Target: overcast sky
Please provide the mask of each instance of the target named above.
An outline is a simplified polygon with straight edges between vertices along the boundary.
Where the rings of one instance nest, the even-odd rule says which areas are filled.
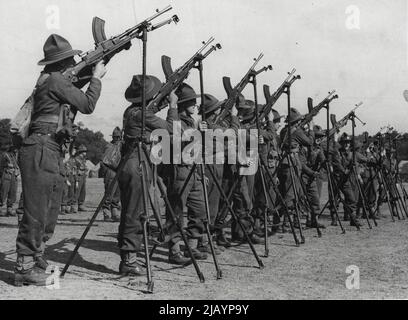
[[[0,0],[0,28],[2,36],[2,47],[0,53],[0,89],[1,95],[0,112],[1,118],[12,118],[30,93],[41,69],[36,63],[43,58],[42,46],[50,33],[57,33],[67,38],[75,48],[87,51],[93,47],[91,24],[93,15],[106,19],[106,36],[112,36],[151,16],[156,8],[163,8],[170,3],[174,8],[166,17],[176,13],[180,19],[179,25],[166,26],[149,34],[147,71],[165,81],[160,62],[161,55],[166,54],[172,57],[174,67],[180,66],[201,46],[201,42],[213,36],[224,48],[212,54],[204,62],[205,91],[221,99],[226,97],[221,80],[223,76],[230,76],[234,86],[252,64],[252,59],[262,52],[266,55],[258,66],[271,64],[275,70],[259,75],[259,102],[264,103],[262,84],[268,84],[273,92],[286,77],[286,73],[295,67],[302,78],[292,87],[293,105],[303,113],[307,110],[306,100],[309,96],[315,99],[316,103],[326,97],[329,90],[336,89],[340,98],[332,103],[332,111],[341,119],[357,102],[364,102],[357,115],[368,124],[364,127],[358,126],[357,132],[368,131],[372,134],[377,132],[381,126],[389,124],[405,133],[408,116],[408,105],[402,97],[403,90],[408,89],[407,73],[408,59],[407,45],[408,31],[407,23],[408,13],[406,0],[313,0],[208,0],[204,1],[184,0],[69,0]],[[77,117],[90,128],[101,131],[107,139],[116,125],[121,125],[123,112],[128,105],[124,97],[124,92],[134,74],[141,73],[141,43],[135,39],[131,50],[116,56],[108,66],[108,73],[103,82],[102,96],[93,115]],[[286,100],[282,97],[275,108],[281,113],[286,113]],[[193,72],[187,82],[191,84],[198,90],[198,74]],[[317,123],[325,127],[325,117],[323,113],[317,117]],[[247,98],[252,99],[252,88],[248,87],[244,92]],[[55,5],[59,10],[59,24],[55,19]]]

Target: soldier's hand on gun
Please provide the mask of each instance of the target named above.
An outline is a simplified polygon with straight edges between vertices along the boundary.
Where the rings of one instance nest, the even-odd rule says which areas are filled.
[[[100,80],[101,79],[104,77],[107,71],[104,61],[103,60],[99,62],[93,67],[93,77]]]
[[[175,93],[175,90],[173,90],[169,95],[167,99],[169,103],[169,108],[172,109],[177,109],[178,97]]]
[[[208,124],[204,121],[202,121],[198,123],[198,127],[200,131],[204,131],[208,129]]]

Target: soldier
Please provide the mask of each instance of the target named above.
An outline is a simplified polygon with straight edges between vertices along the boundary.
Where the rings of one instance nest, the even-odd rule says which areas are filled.
[[[186,232],[188,239],[188,243],[196,260],[203,260],[207,259],[207,245],[208,239],[206,238],[203,220],[207,219],[206,215],[202,182],[197,168],[193,173],[183,193],[181,192],[187,178],[192,169],[192,164],[185,163],[182,158],[182,163],[171,167],[170,179],[167,181],[168,185],[168,196],[173,209],[178,219],[183,222],[183,215],[187,210],[187,223]],[[207,125],[201,122],[197,123],[192,116],[196,110],[196,98],[198,97],[194,90],[188,85],[183,83],[176,92],[178,99],[178,111],[181,128],[181,133],[189,129],[198,129],[202,131],[207,129]],[[169,243],[169,262],[179,264],[179,258],[181,235],[171,220],[168,218],[167,222],[171,239]],[[189,253],[186,249],[184,253],[185,258],[190,258]],[[182,144],[182,149],[187,143]]]
[[[106,199],[103,206],[104,221],[109,222],[120,222],[120,191],[117,183],[116,183],[110,193],[106,195]],[[116,174],[112,167],[111,169],[108,164],[102,162],[101,164],[103,172],[104,179],[105,193],[107,193],[110,185]],[[122,141],[122,132],[120,128],[116,127],[112,134],[112,140],[110,144],[105,152],[104,158],[105,160],[106,155],[110,148],[118,148],[119,152],[121,147]]]
[[[16,200],[18,177],[20,175],[20,171],[17,162],[17,150],[12,144],[7,152],[3,153],[0,166],[1,180],[1,188],[0,211],[6,202],[7,208],[6,216],[16,216],[16,213],[13,212],[13,206]],[[2,215],[1,211],[0,215]]]
[[[259,154],[261,158],[261,162],[264,166],[265,170],[269,172],[264,174],[265,179],[265,183],[267,190],[268,202],[270,206],[277,205],[277,198],[276,191],[274,187],[279,185],[278,180],[275,175],[275,172],[277,168],[280,149],[279,151],[278,131],[282,117],[276,110],[272,109],[270,113],[267,117],[262,129],[260,132],[261,138],[264,144],[260,144]],[[262,182],[260,179],[260,173],[259,169],[256,176],[254,200],[254,211],[255,217],[259,220],[264,220],[263,212],[265,208],[265,198],[263,192]],[[269,208],[270,212],[273,216],[274,225],[280,223],[280,219],[273,207]],[[257,235],[263,238],[265,233],[261,230],[257,230]],[[277,232],[274,226],[272,229],[273,233]],[[272,177],[273,181],[270,180]]]
[[[128,152],[132,152],[129,159],[120,173],[118,177],[118,183],[120,190],[122,208],[118,236],[118,244],[120,251],[121,261],[119,267],[119,272],[123,275],[142,275],[141,267],[137,261],[137,254],[141,248],[143,229],[141,221],[144,214],[142,185],[141,178],[141,164],[146,170],[147,189],[152,179],[151,169],[145,156],[143,150],[139,150],[138,143],[141,131],[142,75],[135,75],[125,93],[126,100],[133,104],[124,111],[124,142],[122,150],[122,156]],[[150,142],[150,135],[153,130],[158,129],[167,129],[171,134],[173,129],[173,121],[178,120],[177,107],[177,96],[173,93],[169,95],[169,108],[166,121],[155,115],[158,110],[147,109],[145,114],[146,118],[145,125],[146,133],[146,137]],[[154,98],[161,88],[161,83],[159,79],[149,74],[146,78],[146,97],[147,103]],[[180,249],[176,256],[171,257],[180,264],[186,264],[190,259],[183,258]],[[143,164],[139,162],[139,151],[143,162]]]
[[[24,140],[19,153],[19,163],[22,179],[22,188],[24,195],[24,215],[20,224],[16,242],[17,252],[17,259],[15,269],[15,285],[20,286],[24,284],[42,286],[46,286],[49,275],[44,272],[48,265],[43,256],[46,241],[50,239],[54,231],[61,205],[63,184],[62,144],[66,138],[56,134],[62,106],[67,104],[84,114],[89,114],[93,112],[101,92],[101,78],[107,73],[103,62],[98,63],[94,68],[91,80],[86,93],[77,88],[67,79],[62,74],[67,68],[75,64],[73,57],[81,52],[73,49],[66,39],[58,35],[53,34],[47,40],[44,46],[45,58],[38,63],[46,66],[39,79],[34,97],[34,103],[29,133],[29,137]]]
[[[350,221],[350,226],[362,226],[356,215],[357,201],[355,191],[353,187],[354,183],[352,177],[353,163],[351,146],[352,140],[347,134],[343,134],[339,139],[340,148],[336,151],[333,151],[332,158],[332,162],[335,179],[336,179],[337,187],[344,195],[344,221]]]
[[[86,212],[87,210],[84,204],[86,196],[86,182],[88,171],[86,164],[86,154],[88,150],[86,146],[82,144],[79,147],[75,155],[76,175],[76,188],[75,203],[71,207],[71,213],[77,213],[76,206],[78,204],[78,212]]]
[[[77,213],[75,205],[76,201],[76,185],[77,181],[76,174],[77,171],[75,158],[68,152],[66,152],[64,160],[65,176],[63,198],[62,203],[61,214]],[[71,151],[75,153],[75,148]]]
[[[291,108],[290,112],[287,118],[287,122],[289,122],[291,126],[291,143],[289,147],[288,133],[287,135],[288,125],[281,130],[280,136],[281,138],[282,150],[287,150],[289,153],[281,162],[278,172],[278,176],[280,184],[280,191],[291,214],[295,208],[295,195],[294,193],[295,187],[298,194],[302,193],[300,186],[300,181],[294,177],[294,181],[292,184],[292,179],[290,171],[292,165],[293,172],[301,172],[303,166],[299,156],[300,148],[303,147],[310,148],[313,144],[313,138],[305,133],[304,129],[297,126],[297,125],[303,118],[296,108]],[[284,222],[283,227],[287,227],[286,219],[286,215],[284,215]],[[301,222],[296,220],[295,220],[295,225]],[[280,210],[287,210],[283,208]]]
[[[207,164],[206,167],[206,175],[208,179],[208,196],[211,225],[215,230],[217,243],[220,247],[218,248],[222,251],[221,247],[230,247],[230,242],[226,239],[224,231],[224,226],[217,217],[219,210],[219,205],[223,202],[221,199],[221,194],[209,170],[212,170],[220,186],[222,185],[224,170],[225,160],[228,150],[228,144],[224,142],[224,139],[214,139],[213,150],[213,154],[207,155],[209,161],[206,160],[207,163],[211,161],[212,164]],[[230,117],[224,120],[219,124],[215,124],[215,120],[221,111],[222,103],[210,94],[205,94],[204,109],[206,121],[209,130],[220,130],[224,133],[230,128],[236,132],[239,127],[239,121],[237,117],[238,112],[235,106],[232,108]],[[208,246],[205,249],[206,252],[210,252]],[[200,109],[200,115],[204,111]]]
[[[257,244],[262,243],[262,239],[254,233],[254,220],[251,214],[253,207],[253,197],[255,177],[255,173],[252,174],[247,169],[252,167],[253,165],[257,166],[257,156],[250,149],[250,144],[247,143],[246,155],[247,159],[240,159],[238,151],[238,160],[237,165],[232,166],[234,177],[238,182],[237,186],[233,192],[232,196],[233,204],[233,208],[241,222],[252,243]],[[255,103],[250,100],[246,100],[243,95],[240,95],[238,101],[237,110],[238,108],[238,117],[241,123],[239,128],[247,130],[246,134],[247,142],[250,138],[250,126],[243,124],[242,121],[249,116],[254,114],[255,108]],[[243,232],[237,221],[233,220],[231,227],[232,242],[242,243],[246,242]]]
[[[325,134],[317,126],[313,132],[314,139],[311,135],[310,137],[314,140],[314,145],[307,147],[302,147],[299,154],[302,165],[302,178],[311,211],[310,214],[310,218],[307,216],[306,226],[312,228],[325,228],[325,226],[318,222],[318,216],[320,212],[320,201],[318,185],[317,181],[319,177],[319,168],[324,163],[325,159],[323,151],[316,143],[316,139],[322,138]]]

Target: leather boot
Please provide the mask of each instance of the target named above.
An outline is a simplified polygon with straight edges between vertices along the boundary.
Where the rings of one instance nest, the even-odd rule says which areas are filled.
[[[19,287],[24,285],[45,286],[53,284],[53,280],[51,276],[45,273],[45,270],[37,266],[35,260],[33,256],[26,256],[18,255],[14,272],[14,285]]]
[[[197,248],[198,240],[196,239],[189,239],[188,242],[189,247],[191,248],[192,252],[193,255],[196,260],[206,260],[208,257],[206,253],[200,252]],[[187,249],[184,252],[184,256],[188,258],[190,258],[190,255]]]
[[[70,207],[69,205],[65,207],[65,213],[67,214],[71,213],[71,205]]]
[[[112,208],[112,220],[115,222],[120,222],[120,210],[117,208]]]
[[[121,254],[121,261],[119,267],[119,273],[124,276],[141,276],[144,274],[142,271],[141,267],[137,261],[137,254],[136,252],[126,251],[121,251],[120,256]]]
[[[61,215],[65,215],[66,213],[66,206],[61,206],[60,216]]]
[[[78,211],[81,212],[85,212],[89,210],[82,204],[80,206],[79,204]]]
[[[8,207],[7,210],[7,216],[10,217],[14,217],[17,215],[15,214],[17,213],[13,212],[13,208],[12,207]]]
[[[181,251],[180,246],[180,242],[177,242],[177,243],[170,246],[169,251],[169,262],[170,264],[181,265],[188,265],[192,263],[192,260],[189,258],[184,257]]]
[[[78,212],[76,205],[75,205],[71,206],[70,214],[71,213],[73,213],[74,214]]]
[[[113,219],[111,219],[110,214],[111,213],[109,209],[105,208],[103,210],[104,221],[107,222],[113,222]]]
[[[216,241],[218,245],[218,246],[227,248],[231,247],[231,242],[227,239],[223,230],[216,232]]]
[[[212,254],[210,246],[207,235],[203,235],[203,236],[202,240],[198,242],[198,244],[197,248],[200,252],[210,254]],[[221,253],[221,252],[216,245],[214,241],[213,240],[214,251],[216,255],[220,255]]]

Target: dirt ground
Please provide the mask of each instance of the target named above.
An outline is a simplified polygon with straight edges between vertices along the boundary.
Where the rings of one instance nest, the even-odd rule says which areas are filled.
[[[119,257],[116,243],[117,223],[106,223],[101,221],[102,213],[91,230],[72,267],[61,282],[58,290],[54,289],[27,287],[18,288],[13,286],[13,266],[16,256],[15,251],[15,241],[17,230],[16,218],[0,218],[0,299],[202,299],[207,300],[218,299],[408,299],[408,220],[392,222],[390,215],[380,220],[378,226],[370,230],[365,223],[360,232],[345,223],[346,234],[342,235],[339,227],[329,227],[323,231],[323,238],[318,238],[315,230],[305,230],[306,243],[296,248],[291,234],[278,234],[270,238],[270,253],[268,258],[261,257],[265,265],[264,269],[260,270],[255,259],[247,245],[231,248],[218,257],[223,273],[223,279],[216,280],[214,266],[211,259],[198,263],[206,279],[205,283],[200,283],[192,265],[185,268],[173,266],[167,263],[167,249],[159,248],[151,260],[155,285],[153,294],[144,294],[146,278],[121,278],[118,274]],[[62,268],[75,244],[84,230],[92,211],[82,214],[61,216],[57,225],[56,232],[47,249],[47,257],[50,262]],[[87,205],[91,210],[95,208],[103,193],[103,183],[98,179],[88,179]],[[359,267],[360,289],[346,289],[346,279],[351,276],[345,269],[352,265]],[[256,249],[260,256],[264,255],[263,245],[257,245]],[[325,215],[322,221],[326,226],[330,222]]]

